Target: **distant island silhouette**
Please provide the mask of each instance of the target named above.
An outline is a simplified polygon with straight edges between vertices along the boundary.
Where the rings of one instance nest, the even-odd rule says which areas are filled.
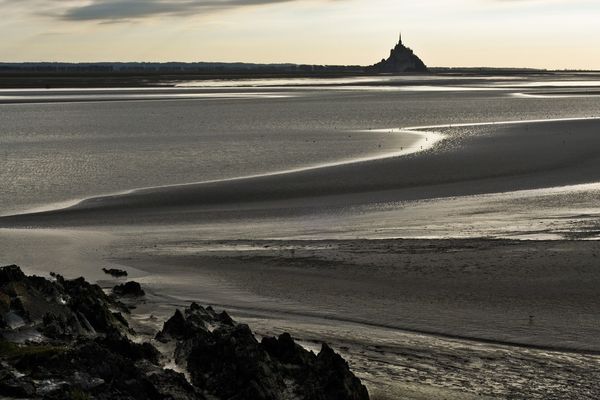
[[[390,51],[390,55],[388,59],[382,59],[382,61],[370,67],[366,68],[367,72],[384,73],[419,73],[428,72],[428,68],[422,60],[418,56],[414,54],[413,50],[405,46],[402,41],[402,36],[400,33],[399,41],[397,45]]]

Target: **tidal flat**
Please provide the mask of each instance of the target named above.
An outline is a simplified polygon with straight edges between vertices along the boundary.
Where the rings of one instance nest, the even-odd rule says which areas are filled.
[[[264,82],[226,87],[195,82],[183,88],[47,91],[43,93],[8,91],[0,97],[2,159],[0,205],[0,263],[20,265],[28,273],[82,276],[107,288],[116,282],[101,271],[105,267],[124,269],[147,289],[147,299],[132,316],[150,331],[177,306],[197,302],[230,310],[235,319],[249,323],[259,336],[288,332],[308,349],[323,339],[341,353],[374,395],[383,398],[593,398],[599,395],[598,291],[600,159],[600,99],[595,88],[600,82],[585,74],[556,74],[539,76],[483,77],[426,76],[319,84],[315,82]]]

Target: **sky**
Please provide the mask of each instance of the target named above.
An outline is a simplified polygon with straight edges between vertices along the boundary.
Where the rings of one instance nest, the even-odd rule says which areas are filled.
[[[413,49],[428,66],[465,67],[523,67],[557,69],[600,69],[600,0],[240,0],[0,0],[0,38],[0,62],[41,61],[91,62],[96,61],[201,61],[369,65],[387,57],[401,30],[405,44]]]

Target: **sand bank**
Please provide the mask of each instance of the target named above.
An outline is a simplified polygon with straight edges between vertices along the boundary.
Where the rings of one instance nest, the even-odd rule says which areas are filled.
[[[436,128],[438,134],[446,135],[446,139],[427,151],[397,157],[393,156],[300,170],[231,180],[136,190],[126,194],[93,198],[69,208],[0,219],[0,226],[50,226],[95,224],[108,225],[151,223],[185,223],[223,219],[242,213],[250,214],[258,210],[262,213],[280,212],[294,202],[299,203],[308,212],[331,206],[414,200],[549,187],[600,181],[600,138],[597,134],[600,119],[572,119],[564,120],[506,123],[462,125]]]

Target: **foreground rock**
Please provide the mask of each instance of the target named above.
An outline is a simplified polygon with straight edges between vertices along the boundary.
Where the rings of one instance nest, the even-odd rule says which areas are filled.
[[[365,388],[349,369],[348,364],[325,344],[317,356],[298,345],[286,333],[277,338],[265,338],[259,343],[247,325],[235,323],[225,312],[217,313],[212,309],[193,304],[183,312],[177,310],[155,337],[159,342],[170,344],[168,354],[161,354],[151,343],[131,340],[135,334],[124,316],[126,308],[114,298],[106,295],[99,286],[87,283],[83,278],[68,280],[54,274],[54,281],[34,276],[25,276],[17,266],[0,267],[0,397],[46,399],[229,399],[246,400],[257,399],[356,400],[369,399]],[[189,380],[183,374],[163,367],[171,357],[180,369],[187,373]]]
[[[128,273],[124,270],[112,268],[108,269],[106,268],[102,268],[102,270],[103,272],[116,278],[125,277],[129,276],[128,275]]]
[[[232,398],[241,399],[272,400],[289,398],[300,399],[319,399],[360,400],[369,398],[366,388],[361,383],[351,372],[347,363],[328,346],[324,344],[318,355],[303,348],[294,342],[289,334],[283,334],[278,338],[265,338],[259,343],[247,325],[235,323],[225,312],[217,313],[210,307],[204,308],[196,304],[193,304],[182,313],[178,310],[164,325],[163,330],[157,334],[157,340],[164,342],[176,342],[174,357],[178,365],[186,369],[194,386],[215,397],[226,399]]]
[[[119,285],[115,286],[112,290],[113,293],[118,296],[133,297],[141,297],[146,295],[144,291],[139,283],[134,281],[131,281],[124,284]]]
[[[17,266],[0,267],[0,397],[56,399],[197,399],[203,398],[179,373],[163,369],[160,363],[160,353],[150,343],[136,344],[127,337],[134,335],[122,313],[127,311],[120,302],[106,295],[99,286],[87,283],[83,278],[67,280],[58,275],[53,275],[55,281],[33,276],[25,276]]]
[[[0,328],[5,338],[26,339],[39,336],[48,339],[70,339],[78,337],[93,337],[99,334],[113,332],[132,333],[122,313],[127,312],[121,303],[107,296],[99,286],[90,284],[82,278],[67,281],[59,275],[53,275],[54,281],[34,276],[26,277],[17,265],[0,268]]]

